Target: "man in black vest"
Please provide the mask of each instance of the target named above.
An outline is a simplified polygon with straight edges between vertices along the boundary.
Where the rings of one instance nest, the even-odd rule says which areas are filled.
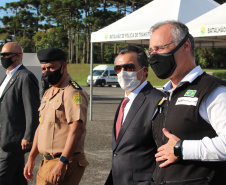
[[[175,21],[159,22],[151,28],[151,33],[149,50],[150,58],[150,64],[155,73],[159,78],[164,79],[169,78],[170,80],[164,87],[164,91],[168,93],[168,98],[159,109],[159,113],[153,121],[153,135],[158,147],[158,151],[156,155],[157,166],[153,178],[153,184],[181,184],[185,185],[208,184],[218,185],[226,183],[225,177],[226,167],[226,136],[226,84],[221,80],[202,72],[200,66],[196,66],[194,58],[194,39],[189,33],[188,28],[182,23]]]
[[[152,85],[146,80],[148,69],[148,63],[146,54],[142,48],[135,46],[127,46],[119,51],[115,61],[115,71],[117,74],[119,83],[122,89],[125,90],[125,98],[119,106],[116,112],[112,135],[112,168],[105,185],[130,185],[134,184],[139,185],[151,185],[152,176],[155,166],[155,161],[156,145],[152,136],[152,127],[151,120],[159,102],[162,98],[164,94],[160,91],[152,87]],[[124,115],[122,112],[124,109]],[[124,106],[124,108],[120,108]]]

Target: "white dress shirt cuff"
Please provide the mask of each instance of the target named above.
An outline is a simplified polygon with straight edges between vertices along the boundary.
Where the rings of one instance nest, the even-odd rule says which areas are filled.
[[[225,135],[221,135],[214,138],[205,137],[201,140],[184,140],[183,143],[182,148],[183,160],[192,160],[211,161],[225,161],[226,157],[226,137]]]
[[[199,154],[200,146],[200,140],[185,140],[183,141],[182,150],[183,160],[200,160]]]

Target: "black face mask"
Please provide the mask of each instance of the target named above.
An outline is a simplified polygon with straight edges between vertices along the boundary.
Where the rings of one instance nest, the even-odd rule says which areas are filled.
[[[150,65],[157,77],[161,79],[165,79],[170,77],[174,72],[177,66],[175,61],[174,54],[187,40],[189,36],[189,33],[187,33],[187,34],[183,40],[179,43],[177,47],[172,50],[171,52],[167,53],[152,54],[150,58]]]
[[[47,71],[42,74],[43,79],[49,84],[52,85],[56,85],[61,79],[63,75],[63,72],[61,75],[61,72],[62,64],[61,67],[55,71]]]
[[[2,57],[1,58],[1,62],[2,66],[6,69],[14,63],[15,61],[13,63],[12,58],[16,55],[13,56],[8,58]]]

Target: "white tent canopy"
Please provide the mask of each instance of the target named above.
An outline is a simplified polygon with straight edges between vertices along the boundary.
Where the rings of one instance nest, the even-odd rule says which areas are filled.
[[[219,6],[219,4],[212,0],[154,0],[141,8],[128,15],[121,19],[98,31],[91,34],[91,56],[90,69],[91,81],[93,78],[93,43],[98,42],[124,43],[131,44],[144,44],[148,45],[150,34],[149,30],[154,24],[161,21],[172,20],[176,20],[181,22],[185,24],[198,17],[215,8]],[[93,86],[91,82],[90,89],[90,120],[92,120],[92,104]]]
[[[224,4],[212,10],[193,20],[186,24],[189,28],[190,32],[194,37],[195,38],[196,46],[201,47],[226,47],[226,3],[224,3]]]
[[[212,0],[154,0],[146,5],[130,14],[106,27],[98,31],[91,34],[91,42],[111,42],[124,43],[143,44],[147,44],[150,37],[149,31],[152,25],[158,22],[168,20],[176,20],[181,22],[185,24],[192,20],[209,11],[219,6],[219,4]]]

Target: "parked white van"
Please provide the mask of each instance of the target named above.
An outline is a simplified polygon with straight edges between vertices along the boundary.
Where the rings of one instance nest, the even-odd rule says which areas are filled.
[[[109,86],[114,85],[119,86],[117,75],[114,70],[114,68],[113,66],[105,65],[97,65],[93,70],[93,85],[95,86],[99,85],[103,87],[103,86],[107,85]],[[90,74],[87,78],[87,85],[90,86]]]

